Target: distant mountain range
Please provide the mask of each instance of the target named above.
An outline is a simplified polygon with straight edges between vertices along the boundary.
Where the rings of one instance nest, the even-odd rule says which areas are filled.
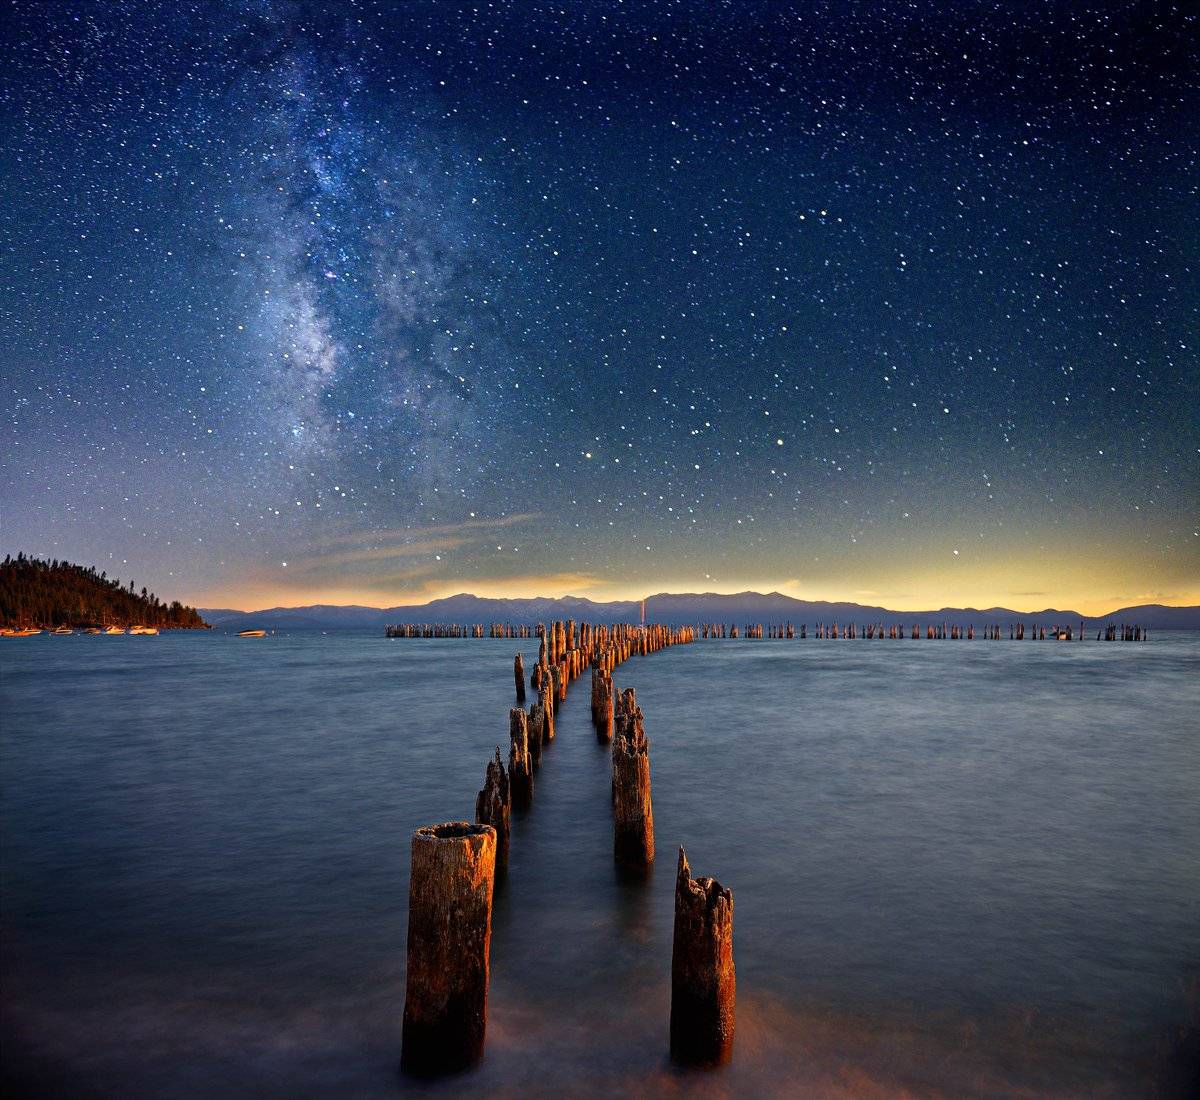
[[[1046,609],[1033,612],[999,608],[945,608],[921,611],[894,611],[881,607],[845,602],[802,601],[777,592],[764,594],[750,591],[735,594],[695,593],[653,595],[647,598],[647,620],[675,625],[704,622],[735,624],[785,622],[796,624],[876,622],[918,624],[945,623],[962,626],[1017,622],[1074,625],[1082,621],[1094,627],[1103,623],[1131,623],[1154,629],[1200,629],[1200,606],[1174,607],[1156,604],[1119,608],[1103,616],[1086,616],[1070,609]],[[491,599],[463,593],[422,604],[385,608],[327,605],[273,608],[250,612],[225,609],[199,609],[205,621],[220,629],[244,629],[250,626],[266,629],[380,629],[391,623],[532,623],[571,618],[599,623],[636,622],[640,614],[639,601],[597,602],[579,597],[517,599]]]

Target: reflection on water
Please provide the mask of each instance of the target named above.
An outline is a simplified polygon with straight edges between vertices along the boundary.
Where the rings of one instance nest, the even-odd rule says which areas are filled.
[[[315,633],[249,643],[219,636],[29,639],[2,653],[3,1069],[10,1091],[59,1096],[249,1096],[442,1094],[759,1096],[1188,1095],[1197,1075],[1197,978],[1200,955],[1199,639],[1163,633],[1148,645],[766,641],[699,643],[626,664],[614,678],[637,689],[650,737],[659,868],[640,882],[612,865],[608,751],[590,733],[585,682],[565,705],[528,813],[515,815],[510,873],[495,901],[489,1052],[473,1073],[431,1085],[399,1077],[409,834],[418,824],[468,817],[490,753],[506,736],[514,641],[408,641]],[[678,1073],[666,1062],[674,853],[682,841],[698,874],[714,874],[735,891],[738,1027],[733,1064],[716,1074]]]

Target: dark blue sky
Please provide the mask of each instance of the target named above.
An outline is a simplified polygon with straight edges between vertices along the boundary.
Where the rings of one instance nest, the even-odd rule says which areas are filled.
[[[391,603],[454,591],[611,594],[768,586],[811,597],[860,597],[901,607],[945,603],[1105,606],[1145,599],[1200,602],[1200,373],[1196,359],[1200,23],[1187,5],[1166,3],[202,3],[18,3],[3,4],[0,344],[5,405],[3,548],[71,558],[208,605],[332,600]]]

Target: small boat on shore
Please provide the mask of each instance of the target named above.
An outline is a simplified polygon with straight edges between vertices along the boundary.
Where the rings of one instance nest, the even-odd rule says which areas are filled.
[[[266,633],[266,630],[256,629],[240,630],[237,635],[239,637],[264,637]]]
[[[101,627],[89,627],[85,629],[84,633],[90,635],[100,635],[106,632]]]
[[[137,625],[131,627],[129,631],[130,635],[158,635],[159,629],[155,627]]]
[[[0,636],[9,637],[27,637],[43,633],[41,628],[12,628],[0,630]]]
[[[61,636],[74,634],[74,630],[71,627],[63,625],[54,629],[50,632],[51,634]]]
[[[125,629],[115,626],[110,626],[104,630],[104,634],[109,635],[121,635],[125,634]]]

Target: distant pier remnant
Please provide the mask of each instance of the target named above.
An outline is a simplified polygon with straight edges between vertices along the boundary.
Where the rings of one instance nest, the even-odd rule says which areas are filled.
[[[407,982],[403,1024],[401,1069],[414,1075],[435,1075],[468,1067],[482,1056],[486,1027],[492,904],[496,854],[496,832],[490,825],[454,822],[417,829],[412,840],[407,957]]]
[[[518,652],[515,657],[514,666],[514,674],[516,690],[516,699],[518,703],[524,703],[526,699],[525,673],[522,653]]]
[[[733,894],[712,877],[692,878],[684,849],[680,846],[676,885],[673,944],[670,1031],[671,1058],[676,1062],[693,1065],[713,1065],[727,1062],[731,1054],[734,1031],[736,988],[733,954]]]
[[[616,731],[612,749],[614,827],[614,854],[618,862],[636,866],[647,866],[654,860],[655,849],[648,740],[645,735],[642,710],[637,706],[634,689],[626,689],[620,694],[616,718]]]
[[[514,804],[526,807],[531,800],[533,791],[533,761],[529,746],[528,725],[528,718],[523,708],[511,708],[510,713],[510,734],[509,779]]]
[[[510,842],[511,793],[509,781],[502,760],[500,748],[496,747],[494,759],[487,764],[484,787],[477,793],[475,819],[476,823],[493,826],[496,833],[496,871],[498,875],[507,867]]]

